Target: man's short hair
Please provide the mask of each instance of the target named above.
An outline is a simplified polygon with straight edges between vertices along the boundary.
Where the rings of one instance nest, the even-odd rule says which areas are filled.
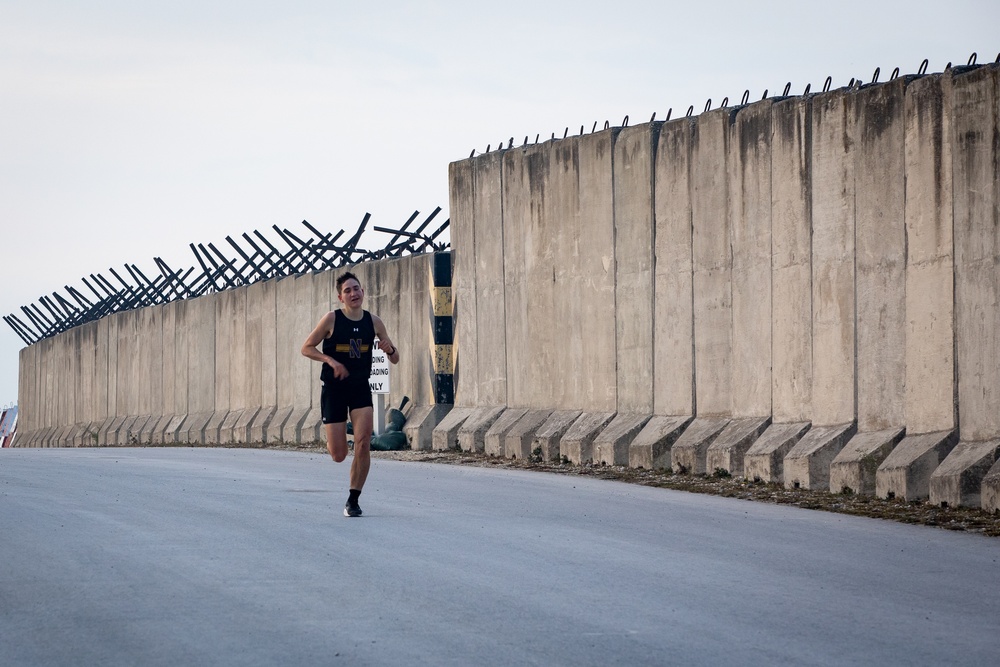
[[[336,283],[338,294],[342,293],[342,286],[347,280],[354,279],[360,285],[360,280],[353,273],[349,272],[345,272],[337,278]]]

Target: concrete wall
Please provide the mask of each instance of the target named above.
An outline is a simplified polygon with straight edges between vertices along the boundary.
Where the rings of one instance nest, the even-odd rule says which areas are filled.
[[[988,65],[807,96],[768,100],[660,123],[618,128],[480,155],[451,165],[452,221],[456,258],[456,292],[476,317],[459,320],[460,367],[456,402],[469,408],[505,405],[522,409],[694,417],[701,435],[678,441],[701,457],[717,434],[728,457],[758,436],[789,447],[812,425],[797,453],[804,486],[821,489],[840,480],[831,464],[873,471],[899,442],[925,464],[929,449],[908,437],[930,433],[934,456],[945,455],[955,439],[982,443],[1000,438],[1000,235],[1000,150],[998,66]],[[802,425],[793,439],[766,433],[767,423]],[[505,349],[505,366],[482,351]],[[858,489],[875,489],[874,479],[852,481]],[[505,313],[503,328],[488,319]]]
[[[321,437],[319,409],[320,366],[299,354],[303,340],[326,312],[337,307],[334,270],[263,282],[194,299],[118,313],[39,342],[20,351],[19,446],[68,446],[182,443],[207,444],[284,440],[308,443]],[[418,406],[434,403],[432,272],[434,255],[422,255],[352,266],[366,290],[366,307],[381,317],[401,354],[401,363],[392,369],[389,405],[398,405],[406,395]]]

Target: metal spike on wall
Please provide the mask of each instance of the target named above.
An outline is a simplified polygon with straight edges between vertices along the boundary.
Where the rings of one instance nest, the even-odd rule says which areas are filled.
[[[213,243],[188,244],[197,261],[193,267],[175,270],[158,257],[153,258],[156,269],[147,275],[136,264],[125,264],[123,272],[110,267],[108,271],[120,287],[98,273],[80,279],[91,298],[69,285],[64,286],[65,296],[57,292],[41,296],[36,303],[21,307],[23,318],[13,314],[2,317],[9,327],[28,345],[114,313],[195,297],[251,284],[259,281],[306,273],[336,269],[362,262],[449,250],[451,243],[439,241],[439,237],[449,226],[449,219],[430,230],[431,224],[441,211],[439,206],[414,230],[409,227],[420,216],[417,210],[398,228],[374,226],[368,231],[371,214],[366,213],[355,232],[340,242],[347,232],[324,233],[303,219],[304,233],[273,225],[272,230],[279,240],[270,239],[258,230],[240,235],[245,244],[239,244],[231,235],[224,238],[236,255],[229,256]],[[384,247],[370,249],[359,246],[365,233],[374,235],[387,234],[389,238]]]

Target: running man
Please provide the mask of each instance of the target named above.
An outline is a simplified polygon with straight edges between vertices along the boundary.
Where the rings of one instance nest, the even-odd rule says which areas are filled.
[[[356,275],[346,272],[336,279],[340,309],[327,313],[302,345],[301,354],[322,364],[321,379],[323,383],[321,395],[322,418],[326,435],[328,452],[336,463],[344,461],[348,452],[346,422],[349,414],[353,427],[354,456],[350,471],[350,490],[344,513],[347,517],[360,517],[362,513],[358,500],[370,469],[370,441],[373,429],[373,406],[369,380],[371,370],[374,339],[379,338],[379,347],[394,365],[399,361],[398,351],[390,339],[380,318],[363,309],[364,292]]]

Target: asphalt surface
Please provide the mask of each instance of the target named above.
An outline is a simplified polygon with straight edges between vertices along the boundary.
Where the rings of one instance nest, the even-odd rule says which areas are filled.
[[[921,527],[584,478],[520,471],[376,460],[362,499],[363,518],[344,518],[348,467],[318,454],[257,449],[0,449],[0,665],[724,665],[994,665],[1000,653],[1000,540]]]

